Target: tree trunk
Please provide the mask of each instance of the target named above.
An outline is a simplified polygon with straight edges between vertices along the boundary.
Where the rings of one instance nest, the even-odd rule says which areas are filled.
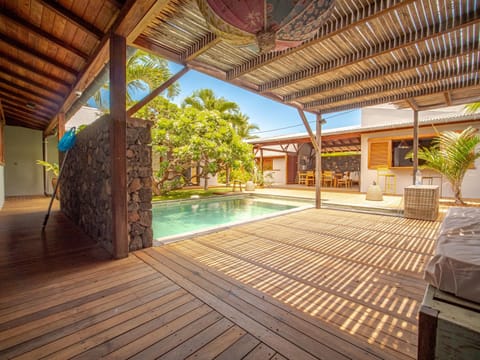
[[[455,204],[460,205],[465,205],[465,203],[462,199],[461,192],[461,186],[455,184],[453,187],[455,200]]]
[[[207,191],[208,189],[208,173],[204,178],[204,190]]]
[[[230,184],[230,167],[228,166],[226,166],[226,186],[229,186]]]

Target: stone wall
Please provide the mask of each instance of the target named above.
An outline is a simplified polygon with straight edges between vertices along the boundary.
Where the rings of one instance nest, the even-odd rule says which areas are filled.
[[[109,116],[105,115],[94,122],[77,134],[77,140],[75,146],[69,151],[61,179],[61,204],[63,212],[86,232],[90,236],[113,254],[112,233],[111,167],[110,135],[111,121]],[[152,220],[151,209],[151,138],[150,131],[151,123],[142,120],[130,119],[127,124],[127,145],[126,154],[127,158],[128,214],[129,250],[131,251],[152,245],[153,238],[151,224]]]
[[[349,155],[347,156],[330,156],[322,157],[322,170],[334,171],[338,173],[348,171],[352,172],[355,171],[360,171],[361,155]]]

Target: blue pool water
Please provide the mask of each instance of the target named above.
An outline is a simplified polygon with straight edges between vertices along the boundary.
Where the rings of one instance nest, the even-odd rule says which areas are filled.
[[[221,226],[232,225],[236,223],[260,218],[301,207],[305,207],[308,203],[265,198],[245,197],[227,197],[219,199],[189,201],[171,204],[160,204],[154,205],[152,210],[153,216],[153,233],[155,239],[177,235],[208,230]]]

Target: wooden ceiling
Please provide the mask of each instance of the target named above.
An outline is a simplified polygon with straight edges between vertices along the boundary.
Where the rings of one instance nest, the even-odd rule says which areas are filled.
[[[222,40],[210,31],[194,0],[83,0],[0,0],[0,98],[7,124],[51,131],[59,112],[66,112],[75,101],[75,92],[85,90],[108,59],[106,48],[109,32],[114,31],[126,37],[129,44],[163,56],[168,59],[234,84],[271,99],[316,113],[328,113],[384,103],[393,103],[402,108],[409,107],[419,110],[480,101],[479,51],[480,33],[480,7],[477,0],[337,0],[333,12],[314,38],[296,48],[262,55],[251,48],[238,48]]]

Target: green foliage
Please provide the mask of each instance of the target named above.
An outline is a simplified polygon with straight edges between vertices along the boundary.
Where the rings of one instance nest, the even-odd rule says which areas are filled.
[[[37,160],[36,163],[45,167],[45,170],[48,172],[52,172],[55,177],[58,177],[59,173],[59,164],[57,163],[52,163],[45,161],[41,160]]]
[[[172,76],[168,66],[168,62],[161,57],[142,50],[137,50],[127,61],[126,67],[127,97],[127,106],[132,106],[136,101],[133,99],[141,92],[150,92],[157,88]],[[108,105],[103,97],[110,85],[106,84],[94,94],[93,98],[97,107],[108,113]],[[167,97],[171,98],[179,94],[179,83],[175,83],[167,89]]]
[[[189,199],[193,195],[197,195],[200,197],[210,197],[227,193],[231,191],[231,187],[218,187],[207,190],[199,189],[189,189],[173,190],[169,192],[162,195],[153,197],[153,201],[176,200],[185,199]]]
[[[465,106],[465,112],[468,113],[474,113],[479,111],[480,109],[480,102],[474,102],[476,103],[472,103]]]
[[[184,184],[183,174],[193,166],[198,166],[202,169],[198,175],[205,179],[206,188],[208,188],[208,178],[227,168],[251,170],[253,163],[253,154],[251,144],[245,144],[227,119],[226,121],[218,110],[201,110],[192,106],[180,108],[166,99],[158,97],[140,111],[141,116],[154,120],[154,125],[152,129],[152,142],[153,150],[160,155],[160,171],[156,174],[155,178],[159,192],[165,193]]]
[[[237,180],[241,181],[244,183],[252,179],[252,175],[251,172],[247,171],[243,168],[239,168],[235,169],[231,169],[230,172],[230,181]],[[223,170],[218,173],[217,177],[220,183],[226,183],[226,170]]]
[[[476,159],[480,158],[480,151],[476,149],[480,142],[480,137],[477,133],[476,129],[469,127],[460,132],[450,131],[441,132],[433,141],[431,148],[420,148],[418,151],[418,159],[423,159],[426,163],[420,167],[431,169],[440,173],[450,182],[457,203],[463,204],[461,193],[461,186],[465,175],[468,169],[473,166]]]

